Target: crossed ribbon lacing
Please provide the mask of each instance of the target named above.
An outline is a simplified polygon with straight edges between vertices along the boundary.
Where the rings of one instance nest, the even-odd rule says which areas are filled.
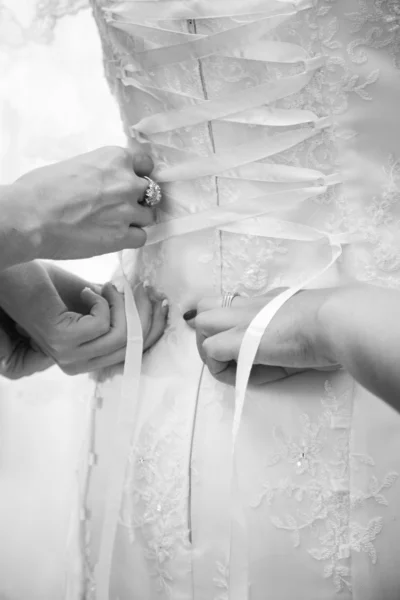
[[[149,39],[156,34],[157,45],[121,60],[120,77],[125,85],[133,86],[154,97],[179,96],[181,107],[147,116],[132,126],[132,135],[157,147],[157,135],[202,123],[220,120],[251,125],[285,127],[284,132],[206,156],[183,154],[173,166],[156,168],[154,179],[163,184],[209,176],[226,177],[248,181],[298,183],[298,188],[241,199],[232,203],[157,224],[148,229],[148,244],[156,244],[170,238],[212,228],[220,231],[308,242],[327,241],[331,249],[330,260],[298,285],[283,292],[259,312],[245,333],[238,360],[232,439],[232,489],[229,598],[233,600],[247,600],[249,591],[248,560],[245,521],[241,504],[234,457],[250,373],[262,336],[278,310],[295,294],[327,271],[340,256],[343,244],[352,242],[347,235],[331,235],[303,224],[276,219],[270,214],[278,209],[295,206],[308,199],[326,192],[328,187],[342,182],[339,174],[326,175],[318,170],[258,162],[304,142],[332,124],[329,118],[320,118],[309,110],[276,108],[270,105],[303,89],[311,80],[315,71],[325,64],[324,56],[310,57],[302,47],[292,43],[264,40],[265,35],[302,11],[310,9],[314,3],[310,0],[288,1],[284,0],[127,0],[115,2],[103,10],[109,25],[139,39]],[[109,466],[106,504],[98,562],[95,570],[96,600],[108,600],[113,551],[122,497],[127,459],[135,430],[143,344],[140,321],[129,281],[125,278],[124,285],[128,331],[127,351],[117,425],[109,450]],[[178,92],[161,90],[137,76],[160,66],[202,59],[212,55],[283,64],[303,63],[305,69],[300,74],[269,81],[217,99],[203,100]],[[209,35],[171,31],[158,25],[158,21],[211,19],[229,17],[235,26]],[[181,151],[174,149],[174,157]],[[291,130],[287,127],[301,126]]]

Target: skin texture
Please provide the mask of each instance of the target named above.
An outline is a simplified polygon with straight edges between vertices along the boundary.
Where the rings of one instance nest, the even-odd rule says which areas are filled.
[[[2,216],[0,227],[0,270],[15,264],[38,258],[65,259],[85,258],[118,251],[127,248],[137,248],[145,244],[146,234],[142,228],[152,224],[154,220],[154,210],[141,205],[148,183],[144,177],[149,175],[154,167],[152,161],[138,145],[129,150],[117,147],[106,147],[27,173],[10,186],[0,188],[0,201]]]
[[[301,291],[289,300],[278,312],[262,337],[251,377],[251,383],[263,384],[287,377],[298,372],[312,369],[331,370],[343,367],[362,385],[387,402],[396,410],[400,410],[400,372],[398,365],[400,350],[400,293],[393,290],[360,284],[331,289]],[[187,323],[195,329],[200,356],[211,372],[218,380],[231,384],[235,384],[236,366],[244,334],[253,319],[281,290],[276,290],[265,296],[252,299],[236,297],[231,307],[222,309],[222,297],[203,299],[195,309],[195,314],[186,314]]]
[[[37,257],[70,259],[88,257],[143,245],[146,239],[144,227],[154,222],[153,210],[140,204],[148,184],[144,177],[150,175],[154,164],[139,143],[132,141],[130,149],[107,147],[26,174],[15,183],[0,190],[2,217],[0,227],[0,373],[9,378],[16,379],[43,370],[57,363],[65,373],[72,375],[117,364],[124,361],[126,346],[126,328],[124,298],[110,283],[101,288],[55,266],[32,260]],[[139,286],[134,292],[141,320],[145,351],[157,341],[164,331],[169,308],[163,298],[156,297],[152,291]]]
[[[66,374],[72,375],[96,370],[123,362],[125,357],[127,332],[125,314],[124,297],[110,282],[102,287],[87,282],[76,276],[53,265],[47,265],[35,261],[12,270],[11,279],[7,282],[7,270],[0,275],[0,354],[1,374],[11,379],[17,379],[45,369],[57,363]],[[150,289],[140,285],[135,290],[135,298],[142,325],[144,350],[148,349],[163,335],[168,315],[168,305]]]

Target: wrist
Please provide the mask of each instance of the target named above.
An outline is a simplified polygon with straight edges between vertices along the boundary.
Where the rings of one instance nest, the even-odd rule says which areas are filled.
[[[36,292],[37,288],[41,286],[44,280],[49,280],[47,273],[43,265],[40,261],[35,260],[25,263],[19,263],[0,272],[0,306],[5,309],[12,307],[12,303],[20,296],[26,296],[30,294]]]
[[[1,187],[0,191],[1,201],[1,209],[3,217],[3,225],[0,230],[1,257],[0,262],[1,268],[9,267],[16,264],[23,263],[39,258],[42,241],[41,229],[37,213],[35,210],[36,201],[34,192],[27,189],[17,181],[13,184]]]

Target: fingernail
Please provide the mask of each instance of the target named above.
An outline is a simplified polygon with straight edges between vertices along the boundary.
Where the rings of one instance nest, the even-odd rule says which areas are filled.
[[[145,280],[142,284],[143,288],[145,289],[149,287],[150,285],[148,280]]]
[[[89,292],[93,293],[91,289],[92,288],[86,287],[81,291],[84,292]]]
[[[166,309],[167,307],[168,309],[169,305],[168,299],[164,299],[162,302],[162,308]]]
[[[184,312],[183,318],[185,321],[189,321],[193,319],[197,316],[197,310],[195,309],[191,309],[193,310],[190,310],[185,313]]]

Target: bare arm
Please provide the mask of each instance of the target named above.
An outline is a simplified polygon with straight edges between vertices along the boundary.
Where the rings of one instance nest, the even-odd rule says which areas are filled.
[[[84,258],[118,251],[125,248],[136,248],[145,244],[146,234],[142,228],[154,223],[154,214],[151,208],[142,204],[148,182],[143,176],[151,172],[153,164],[140,148],[129,150],[113,147],[106,147],[54,164],[34,170],[22,176],[13,184],[0,188],[0,271],[8,267],[38,258],[69,259]]]
[[[400,411],[400,292],[373,286],[360,286],[339,289],[328,295],[319,312],[319,319],[328,354],[333,362],[339,362],[362,385]]]
[[[26,192],[23,187],[21,190],[17,184],[0,186],[0,271],[13,265],[31,260],[37,257],[39,251],[41,239],[39,228],[39,224],[35,216],[33,206],[27,210],[27,203]],[[32,196],[32,204],[34,204],[34,200]]]
[[[329,370],[343,366],[361,385],[383,399],[400,413],[400,292],[370,285],[356,284],[346,287],[315,290],[304,290],[293,297],[278,311],[262,337],[251,378],[252,383],[262,384],[286,378],[290,374],[310,369]],[[194,310],[188,312],[185,317],[189,324],[196,329],[199,353],[213,375],[224,383],[235,384],[236,366],[243,337],[253,319],[281,290],[275,290],[264,296],[251,299],[236,297],[230,309],[222,308],[222,297],[203,299]]]

